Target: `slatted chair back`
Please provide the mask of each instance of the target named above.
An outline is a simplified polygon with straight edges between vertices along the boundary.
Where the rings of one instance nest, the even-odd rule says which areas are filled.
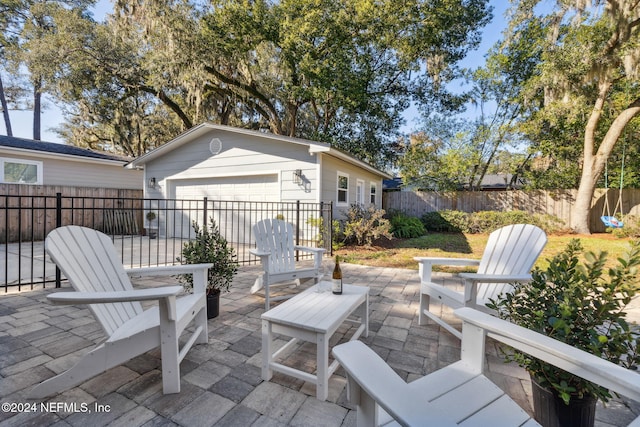
[[[254,228],[257,250],[265,252],[269,252],[271,255],[268,262],[268,267],[270,274],[294,271],[296,267],[295,265],[294,234],[293,226],[285,221],[276,219],[265,219],[255,224]]]
[[[66,226],[51,231],[46,238],[45,249],[76,291],[87,292],[133,291],[133,287],[111,240],[107,235],[92,229],[78,226]],[[107,335],[111,336],[120,326],[143,311],[141,304],[137,301],[102,304],[90,304],[89,307]]]
[[[503,227],[491,233],[477,271],[480,274],[490,274],[511,276],[528,274],[531,270],[547,241],[546,233],[540,228],[530,224],[518,224]],[[510,292],[513,288],[509,283],[486,283],[478,285],[478,302],[487,302],[498,297],[501,293]]]

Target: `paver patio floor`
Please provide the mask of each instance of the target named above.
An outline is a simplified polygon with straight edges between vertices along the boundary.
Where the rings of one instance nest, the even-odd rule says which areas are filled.
[[[347,402],[344,372],[340,368],[329,382],[329,399],[323,403],[315,398],[315,386],[278,373],[268,383],[261,380],[261,329],[260,316],[264,310],[264,299],[248,293],[260,267],[241,267],[231,292],[222,295],[220,316],[209,321],[209,345],[195,345],[181,363],[181,394],[162,395],[159,349],[149,352],[65,392],[44,401],[27,400],[25,396],[32,386],[66,369],[104,337],[102,330],[84,306],[54,306],[47,302],[46,295],[54,290],[42,290],[0,295],[0,404],[30,404],[31,411],[10,412],[4,409],[0,413],[0,426],[100,426],[104,425],[141,426],[170,425],[197,426],[355,426],[355,412]],[[415,270],[376,268],[343,264],[344,283],[370,286],[370,336],[360,338],[385,359],[399,375],[410,381],[459,359],[460,342],[433,324],[418,326],[417,321],[419,281]],[[529,379],[524,371],[515,365],[502,363],[498,347],[488,345],[488,375],[527,410],[531,412]],[[598,426],[625,425],[640,413],[639,403],[616,400],[603,407],[599,404],[596,416]],[[286,360],[293,366],[311,371],[315,368],[315,346],[302,343]],[[331,345],[347,339],[353,331],[344,325],[332,338]],[[138,286],[147,286],[154,281],[147,278],[135,281]],[[444,308],[444,316],[452,317],[451,310]]]

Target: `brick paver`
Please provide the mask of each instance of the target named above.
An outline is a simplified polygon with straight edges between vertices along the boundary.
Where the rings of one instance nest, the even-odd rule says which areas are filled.
[[[0,403],[31,403],[33,412],[0,412],[0,427],[30,425],[98,426],[102,425],[131,426],[175,425],[194,426],[355,426],[355,412],[346,400],[346,382],[341,368],[330,380],[328,399],[324,403],[315,399],[315,386],[278,373],[267,383],[261,379],[261,315],[264,309],[263,299],[248,292],[259,270],[259,266],[241,267],[230,293],[222,295],[220,316],[209,321],[209,344],[193,347],[181,364],[181,394],[162,395],[159,349],[141,355],[74,388],[44,401],[26,400],[25,395],[35,384],[68,368],[105,336],[85,306],[53,306],[46,301],[46,295],[56,290],[40,290],[0,295]],[[419,281],[416,271],[397,269],[367,267],[343,264],[344,282],[370,286],[370,335],[362,340],[376,351],[404,380],[411,381],[459,359],[460,342],[431,323],[422,327],[417,324]],[[527,410],[531,411],[529,378],[521,368],[503,362],[496,345],[488,345],[488,375]],[[598,426],[627,425],[640,411],[640,403],[613,401],[604,408],[599,405],[596,417]],[[285,359],[291,366],[313,370],[315,366],[315,346],[303,343]],[[348,339],[353,330],[342,326],[332,339],[331,344]],[[135,281],[140,287],[157,284],[158,280],[148,279]],[[450,309],[442,308],[443,315],[450,316]],[[285,340],[277,340],[275,345],[282,345]]]

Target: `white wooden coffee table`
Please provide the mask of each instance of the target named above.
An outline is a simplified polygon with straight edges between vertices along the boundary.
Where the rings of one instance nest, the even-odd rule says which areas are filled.
[[[357,322],[359,326],[350,340],[358,339],[363,332],[368,336],[369,287],[343,284],[343,295],[334,295],[329,290],[318,294],[316,285],[262,314],[262,378],[267,381],[271,379],[274,370],[316,384],[316,395],[319,400],[326,400],[328,393],[328,381],[339,365],[335,359],[329,367],[329,339],[344,321]],[[298,340],[303,340],[317,344],[317,374],[315,375],[278,363],[275,359],[289,349]],[[281,334],[292,338],[289,342],[273,353],[273,334]],[[358,317],[359,321],[348,319],[352,314]],[[331,288],[325,283],[325,289]]]

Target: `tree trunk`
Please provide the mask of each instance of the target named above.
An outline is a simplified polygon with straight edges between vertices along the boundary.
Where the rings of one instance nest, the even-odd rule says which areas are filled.
[[[41,89],[41,80],[39,77],[34,84],[34,95],[33,118],[33,139],[39,141],[41,140],[41,100],[42,96]]]
[[[616,143],[619,139],[625,127],[636,115],[640,114],[640,99],[636,99],[616,118],[608,130],[595,155],[593,153],[593,138],[595,134],[595,128],[597,124],[590,119],[585,131],[585,141],[584,160],[582,168],[582,175],[575,203],[575,210],[576,214],[571,218],[571,227],[576,233],[585,234],[590,234],[589,219],[591,204],[597,182],[602,173],[607,162]],[[599,115],[595,112],[592,117]]]
[[[3,86],[1,76],[0,78],[0,106],[2,109],[3,115],[7,136],[13,136],[10,118],[6,99]]]

